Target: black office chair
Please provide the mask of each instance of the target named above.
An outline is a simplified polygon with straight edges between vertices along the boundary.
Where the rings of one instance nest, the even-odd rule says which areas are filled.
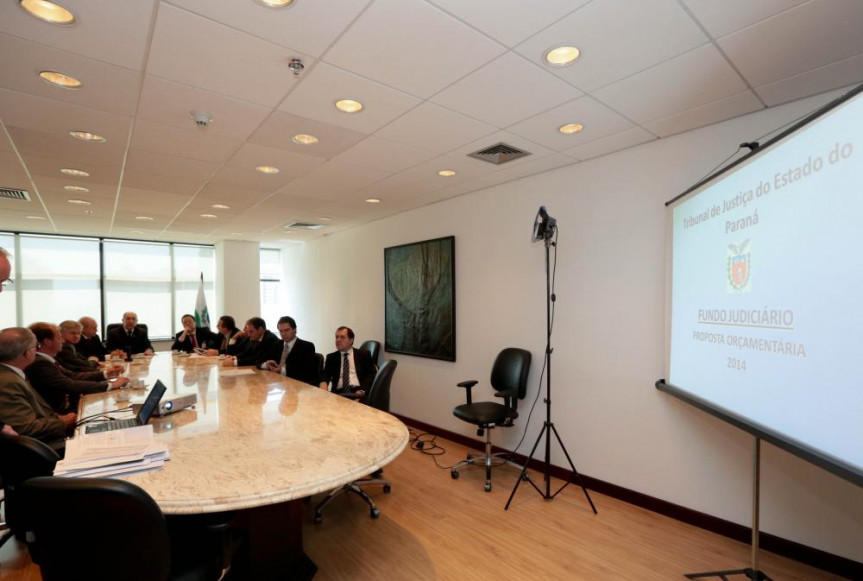
[[[320,353],[314,353],[317,359],[318,365],[318,373],[319,379],[323,377],[325,362],[325,356]]]
[[[122,326],[122,323],[109,323],[106,328],[106,334],[111,332],[114,329]],[[135,328],[140,328],[145,331],[148,331],[148,325],[144,323],[138,323]]]
[[[322,509],[336,497],[343,493],[352,493],[357,495],[365,501],[369,507],[371,519],[380,517],[380,512],[372,498],[361,488],[366,486],[381,485],[385,494],[391,491],[391,481],[379,477],[383,470],[376,470],[371,477],[351,482],[330,492],[328,496],[318,504],[315,510],[314,522],[319,525],[322,521]],[[365,404],[382,411],[389,412],[390,394],[391,381],[398,362],[394,359],[385,362],[379,370],[371,387],[361,400]]]
[[[26,480],[36,477],[52,475],[59,457],[52,448],[40,441],[26,436],[14,436],[3,434],[0,438],[0,479],[3,483],[6,524],[17,539],[24,541],[27,528],[27,512],[21,509],[20,487]],[[4,544],[9,538],[8,534],[3,540]]]
[[[451,477],[456,480],[459,476],[458,469],[465,465],[484,462],[486,471],[485,491],[492,491],[491,478],[492,458],[491,429],[497,426],[509,428],[517,417],[517,400],[525,397],[531,361],[531,352],[518,348],[506,348],[499,353],[492,368],[490,384],[496,391],[495,396],[503,398],[503,403],[491,402],[473,402],[471,389],[479,382],[474,379],[456,384],[466,389],[466,404],[458,405],[453,411],[454,415],[460,419],[478,426],[477,436],[486,435],[485,454],[469,454],[467,458],[453,466],[451,470]]]
[[[374,340],[367,340],[360,345],[359,350],[368,351],[371,357],[376,369],[378,369],[378,364],[381,347],[381,342]]]
[[[92,558],[86,559],[86,578],[90,581],[106,581],[120,579],[127,581],[189,581],[221,579],[225,572],[220,569],[220,556],[202,546],[207,542],[199,538],[183,538],[178,541],[194,545],[180,547],[169,535],[165,519],[157,504],[143,489],[126,481],[103,478],[78,478],[39,477],[27,481],[21,489],[27,510],[32,539],[31,554],[37,553],[43,581],[66,580],[74,577],[74,573],[81,565],[81,556],[91,554]]]

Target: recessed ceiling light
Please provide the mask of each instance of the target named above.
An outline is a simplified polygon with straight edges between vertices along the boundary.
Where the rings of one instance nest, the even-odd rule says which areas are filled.
[[[306,134],[297,134],[292,137],[292,141],[298,144],[305,145],[311,145],[316,143],[320,140],[314,136]]]
[[[96,142],[103,143],[107,141],[103,136],[93,133],[85,131],[80,131],[76,130],[74,131],[70,131],[70,135],[75,138],[80,140]]]
[[[348,113],[354,113],[362,111],[364,107],[362,103],[358,101],[350,99],[343,99],[335,102],[336,108],[343,112]]]
[[[456,172],[453,170],[441,170],[437,172],[438,175],[444,177],[450,177],[456,175]]]
[[[153,217],[147,216],[136,216],[135,219],[139,221],[153,221],[154,219]]]
[[[571,124],[566,124],[558,128],[558,132],[565,134],[572,134],[577,133],[583,130],[584,128],[582,124],[574,123],[569,123]]]
[[[67,168],[63,168],[59,171],[66,175],[77,177],[89,177],[90,175],[88,172],[76,169]]]
[[[219,217],[216,215],[212,214],[208,214],[204,213],[206,214],[201,214],[200,217],[209,219],[213,219]]]
[[[52,24],[68,25],[75,22],[75,17],[73,13],[61,5],[57,3],[46,0],[19,0],[19,5],[26,11],[33,16],[39,19]]]
[[[68,203],[79,205],[87,205],[87,206],[91,205],[91,202],[81,199],[67,199]]]
[[[69,89],[76,89],[82,87],[82,82],[75,78],[59,72],[44,70],[46,71],[40,71],[39,76],[46,82],[57,87]]]
[[[551,49],[546,52],[544,56],[547,63],[553,66],[562,67],[570,64],[576,60],[580,55],[579,49],[573,46],[560,46]]]
[[[255,170],[263,174],[272,175],[279,173],[279,168],[272,166],[257,166]]]
[[[37,220],[45,220],[46,218],[42,216],[26,216],[26,219]]]
[[[213,204],[211,207],[215,209],[230,209],[230,206],[223,204]]]
[[[369,198],[365,200],[368,203],[374,204],[382,202],[381,201],[381,200],[377,198]]]
[[[255,0],[260,4],[267,7],[274,8],[283,8],[291,6],[295,0]]]
[[[91,191],[88,188],[80,186],[70,185],[65,185],[64,188],[66,191],[83,192],[87,192]]]

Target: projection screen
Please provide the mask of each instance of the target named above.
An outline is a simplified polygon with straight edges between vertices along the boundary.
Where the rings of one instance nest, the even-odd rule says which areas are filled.
[[[667,380],[657,382],[656,386],[863,487],[863,84],[730,166],[670,202],[670,310]]]

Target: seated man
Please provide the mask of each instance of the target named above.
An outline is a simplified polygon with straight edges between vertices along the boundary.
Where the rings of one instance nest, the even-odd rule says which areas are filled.
[[[273,333],[267,330],[265,321],[259,317],[253,317],[246,322],[243,331],[248,341],[244,350],[235,356],[227,356],[223,365],[247,366],[252,365],[259,367],[271,358],[270,354],[281,347],[281,342]]]
[[[318,362],[314,344],[297,337],[295,320],[289,316],[284,316],[279,319],[277,326],[282,340],[275,351],[270,354],[271,358],[264,363],[261,368],[313,385],[317,385],[319,380]]]
[[[189,314],[185,314],[181,318],[183,330],[177,334],[171,348],[172,351],[182,351],[190,353],[195,351],[195,349],[202,349],[215,348],[219,343],[219,337],[211,332],[209,328],[201,327],[197,327],[197,323],[195,317]]]
[[[29,328],[37,340],[37,357],[27,368],[24,374],[31,385],[56,412],[61,413],[76,409],[81,394],[103,392],[113,388],[124,387],[128,382],[128,378],[117,378],[112,382],[106,381],[110,377],[116,377],[124,369],[121,365],[105,371],[71,372],[58,364],[55,358],[62,346],[63,340],[56,326],[46,323],[33,323]]]
[[[63,341],[61,349],[56,355],[56,360],[64,367],[68,370],[75,372],[82,372],[98,370],[99,366],[98,361],[89,359],[85,356],[78,352],[76,347],[81,338],[82,326],[79,322],[72,320],[62,321],[58,327]]]
[[[247,339],[242,331],[236,327],[235,321],[233,317],[225,315],[219,318],[217,323],[218,335],[220,339],[220,343],[218,347],[218,354],[234,356],[242,352],[246,348]]]
[[[26,380],[24,371],[36,358],[37,341],[33,333],[25,328],[8,328],[0,331],[0,420],[20,434],[40,440],[62,454],[65,448],[65,436],[74,430],[78,414],[72,413],[57,415],[51,408]]]
[[[125,312],[123,318],[123,322],[122,326],[115,328],[108,332],[107,339],[107,350],[110,354],[118,350],[129,355],[142,353],[146,355],[153,355],[153,349],[148,337],[147,330],[142,326],[137,324],[138,320],[136,313],[132,312]]]
[[[323,374],[320,385],[321,389],[327,390],[332,386],[330,390],[336,394],[353,393],[359,391],[368,392],[374,380],[376,372],[374,363],[369,353],[353,348],[355,334],[350,328],[343,326],[336,330],[335,339],[336,351],[327,355]]]
[[[77,351],[86,358],[104,361],[106,353],[105,347],[97,333],[98,331],[98,326],[94,318],[85,316],[80,318],[78,322],[82,325],[81,336],[80,340],[76,346]]]

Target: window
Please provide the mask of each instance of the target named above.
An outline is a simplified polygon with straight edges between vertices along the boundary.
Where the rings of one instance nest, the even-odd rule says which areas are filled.
[[[174,245],[174,254],[173,258],[174,272],[174,332],[180,331],[180,323],[179,318],[184,314],[190,314],[194,315],[201,276],[203,273],[205,302],[210,315],[211,329],[215,331],[215,326],[218,319],[211,310],[215,307],[215,292],[214,288],[215,266],[215,250],[210,247]]]
[[[16,266],[20,274],[15,286],[20,298],[22,307],[21,318],[28,324],[39,321],[57,323],[69,319],[77,319],[85,315],[99,318],[101,311],[99,255],[99,242],[95,239],[51,237],[20,235],[20,251]]]
[[[170,245],[166,244],[135,242],[105,241],[104,245],[105,277],[105,323],[121,323],[124,312],[131,311],[136,312],[139,322],[147,324],[150,338],[172,336],[172,318]]]
[[[282,272],[281,251],[277,249],[260,249],[260,268],[261,316],[267,323],[267,329],[275,329],[278,319],[285,314],[282,298]]]

